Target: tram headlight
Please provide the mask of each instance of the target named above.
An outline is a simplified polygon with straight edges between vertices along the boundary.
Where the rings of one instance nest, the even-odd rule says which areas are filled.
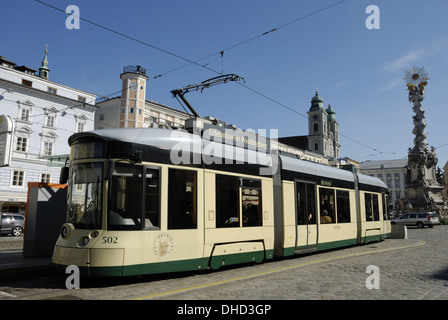
[[[98,237],[99,233],[98,231],[93,231],[91,233],[90,231],[89,237],[92,239],[96,239],[94,238]]]
[[[82,239],[81,244],[82,242],[82,246],[86,246],[89,242],[89,238],[88,236],[84,236]]]
[[[61,229],[60,234],[63,239],[64,239],[68,238],[69,234],[69,229],[65,224]]]

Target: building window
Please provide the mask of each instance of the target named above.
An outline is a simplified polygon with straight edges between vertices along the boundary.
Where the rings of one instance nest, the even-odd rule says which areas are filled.
[[[43,145],[43,155],[49,156],[53,155],[53,142],[49,142],[45,141]]]
[[[51,115],[48,115],[46,121],[46,126],[50,127],[54,127],[55,123],[55,116]]]
[[[313,127],[314,133],[318,132],[319,131],[319,127],[318,123],[314,123]]]
[[[47,90],[47,92],[53,94],[57,94],[57,89],[50,87],[48,87]]]
[[[33,105],[30,101],[26,100],[27,101],[18,101],[18,110],[17,121],[20,121],[29,123],[31,120],[31,113]]]
[[[23,152],[27,152],[28,151],[28,147],[30,136],[32,132],[30,128],[28,126],[24,126],[20,125],[16,130],[15,132],[16,138],[15,142],[16,140],[15,147],[16,145],[15,151]]]
[[[104,118],[104,113],[101,113],[99,116],[99,121],[103,121],[105,117]]]
[[[29,122],[30,112],[30,110],[25,108],[21,110],[21,119],[22,121],[26,121]]]
[[[87,117],[83,115],[76,115],[75,118],[75,132],[84,132],[86,123]],[[104,115],[103,113],[103,117],[104,119]],[[101,119],[101,116],[100,117]]]
[[[86,97],[80,96],[78,96],[78,101],[84,103],[86,103]]]
[[[17,137],[16,151],[24,152],[28,151],[27,150],[28,139],[24,137]]]
[[[24,185],[24,178],[25,172],[22,170],[14,170],[13,173],[11,182],[11,186],[14,187],[23,187]]]
[[[50,183],[51,181],[51,173],[41,173],[41,177],[40,182],[43,183]]]

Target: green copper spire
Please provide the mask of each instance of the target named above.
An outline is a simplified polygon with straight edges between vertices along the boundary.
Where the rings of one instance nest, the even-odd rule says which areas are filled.
[[[328,122],[335,121],[336,121],[335,112],[333,108],[332,108],[330,104],[329,103],[327,110],[326,108],[326,112],[328,113],[328,117],[327,120]]]
[[[48,67],[48,60],[47,56],[48,50],[48,44],[46,44],[45,47],[46,47],[45,52],[45,54],[41,64],[41,66],[39,69],[39,76],[43,78],[48,79],[49,77],[49,73],[50,69]]]
[[[316,89],[316,93],[315,95],[311,100],[311,106],[309,110],[310,111],[324,110],[323,103],[323,102],[322,98],[318,95],[318,91]]]

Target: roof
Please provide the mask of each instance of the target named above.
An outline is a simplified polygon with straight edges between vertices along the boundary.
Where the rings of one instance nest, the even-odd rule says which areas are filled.
[[[408,164],[408,160],[406,159],[394,159],[392,160],[385,160],[367,161],[360,163],[359,168],[361,170],[373,170],[386,169],[401,168],[405,168]]]

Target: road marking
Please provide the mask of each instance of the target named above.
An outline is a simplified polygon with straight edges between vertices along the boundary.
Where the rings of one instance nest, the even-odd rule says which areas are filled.
[[[375,253],[379,253],[421,246],[426,244],[426,241],[420,240],[416,244],[408,245],[404,246],[378,250],[361,252],[332,257],[302,263],[291,266],[276,269],[245,276],[237,277],[225,280],[204,284],[160,293],[153,294],[137,298],[131,299],[132,300],[142,300],[165,296],[189,291],[218,285],[232,282],[242,280],[248,279],[261,276],[293,269],[318,263],[358,256]]]

